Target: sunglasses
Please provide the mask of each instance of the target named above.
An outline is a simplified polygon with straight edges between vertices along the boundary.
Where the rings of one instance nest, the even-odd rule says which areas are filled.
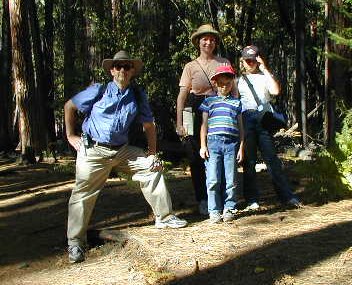
[[[114,68],[119,71],[120,70],[123,68],[126,71],[128,71],[133,68],[133,64],[131,63],[116,63],[112,65],[112,68]]]
[[[257,60],[253,59],[245,59],[245,62],[248,64],[253,64],[257,62]]]

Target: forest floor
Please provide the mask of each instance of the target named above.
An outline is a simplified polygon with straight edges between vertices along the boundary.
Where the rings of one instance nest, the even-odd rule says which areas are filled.
[[[1,158],[0,166],[0,285],[21,284],[105,285],[122,284],[144,285],[161,284],[244,284],[273,285],[320,284],[352,285],[352,199],[330,202],[321,206],[305,203],[305,183],[288,163],[286,170],[305,206],[299,209],[286,208],[277,203],[267,171],[257,173],[262,192],[261,201],[262,209],[254,213],[240,212],[236,220],[230,223],[210,224],[204,216],[198,216],[189,174],[181,169],[172,169],[167,175],[176,214],[189,221],[189,226],[182,229],[156,229],[153,225],[153,216],[141,193],[134,183],[116,177],[109,179],[97,202],[91,223],[89,234],[90,248],[85,262],[69,265],[66,250],[66,232],[67,204],[74,181],[74,176],[65,170],[69,161],[61,159],[59,163],[42,163],[32,166],[17,166],[12,159]],[[244,208],[241,196],[239,208]]]

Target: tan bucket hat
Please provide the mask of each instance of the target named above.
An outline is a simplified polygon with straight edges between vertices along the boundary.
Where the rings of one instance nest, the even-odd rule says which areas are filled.
[[[135,70],[134,78],[135,77],[141,72],[143,67],[143,63],[141,59],[137,59],[131,58],[129,54],[125,51],[124,50],[120,50],[120,51],[116,53],[112,59],[104,59],[102,62],[102,66],[105,71],[109,74],[110,74],[110,70],[115,62],[132,62]]]
[[[210,34],[214,36],[217,40],[218,43],[220,39],[220,35],[218,31],[214,29],[212,25],[210,24],[203,24],[205,25],[201,25],[191,36],[191,40],[193,44],[193,45],[197,47],[198,43],[197,41],[199,37],[206,34]]]

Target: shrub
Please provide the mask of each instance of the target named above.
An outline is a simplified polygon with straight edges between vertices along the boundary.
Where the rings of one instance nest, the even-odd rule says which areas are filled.
[[[335,145],[327,149],[316,151],[316,160],[312,162],[298,162],[296,165],[296,170],[304,177],[308,178],[308,183],[306,187],[305,197],[308,202],[326,203],[329,201],[334,201],[352,196],[352,183],[351,179],[352,167],[352,110],[346,112],[346,114],[342,122],[342,127],[341,132],[336,135]]]

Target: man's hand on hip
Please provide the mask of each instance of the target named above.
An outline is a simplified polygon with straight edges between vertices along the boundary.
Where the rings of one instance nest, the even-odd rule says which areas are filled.
[[[78,152],[82,143],[82,140],[80,136],[74,135],[68,135],[67,137],[68,141],[73,148]]]

